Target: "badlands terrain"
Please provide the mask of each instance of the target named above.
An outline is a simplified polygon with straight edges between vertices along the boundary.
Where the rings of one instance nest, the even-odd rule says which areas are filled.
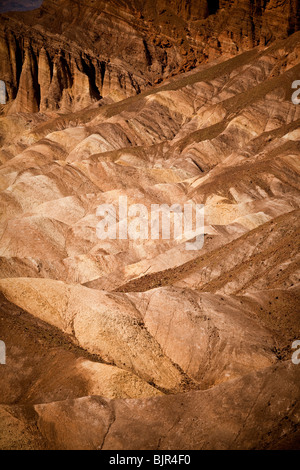
[[[0,107],[0,339],[6,343],[6,365],[0,365],[0,449],[166,450],[171,449],[300,449],[300,366],[292,362],[292,342],[299,340],[300,150],[300,105],[292,101],[293,83],[300,78],[299,6],[297,1],[146,2],[45,0],[41,9],[32,12],[3,14],[0,18],[0,79],[6,82],[8,102]],[[205,208],[204,248],[189,252],[183,240],[99,240],[97,208],[104,203],[118,207],[119,196],[128,197],[128,204],[203,204]]]

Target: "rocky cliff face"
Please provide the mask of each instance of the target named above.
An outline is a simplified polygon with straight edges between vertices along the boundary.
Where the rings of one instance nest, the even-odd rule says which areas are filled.
[[[189,70],[202,63],[221,57],[228,57],[257,46],[264,47],[276,39],[282,39],[299,29],[299,0],[240,1],[152,0],[143,1],[133,0],[127,2],[120,0],[107,1],[79,0],[45,0],[41,8],[32,12],[6,14],[1,17],[0,34],[0,79],[5,80],[11,105],[9,112],[61,111],[66,112],[79,110],[104,98],[117,101],[140,92],[150,86],[180,72]]]

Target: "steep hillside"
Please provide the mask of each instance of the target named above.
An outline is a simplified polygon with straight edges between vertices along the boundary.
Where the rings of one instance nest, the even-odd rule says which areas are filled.
[[[221,57],[226,58],[257,46],[264,47],[271,44],[276,39],[282,39],[299,30],[299,0],[239,1],[175,0],[171,1],[157,0],[140,1],[104,0],[45,0],[41,8],[32,12],[3,14],[0,23],[0,79],[5,80],[9,99],[15,101],[11,112],[61,111],[66,112],[80,109],[100,99],[109,97],[115,101],[139,93],[150,86],[178,73],[192,69],[200,64]]]

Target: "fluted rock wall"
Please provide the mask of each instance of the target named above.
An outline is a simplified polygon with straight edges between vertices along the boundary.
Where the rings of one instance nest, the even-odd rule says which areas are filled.
[[[5,80],[10,101],[15,100],[9,112],[60,111],[66,112],[78,110],[108,96],[117,101],[137,93],[152,84],[222,55],[228,57],[256,46],[266,46],[276,39],[282,39],[299,29],[299,0],[278,1],[248,0],[236,1],[198,0],[132,0],[128,2],[121,0],[45,0],[41,8],[32,12],[12,13],[1,16],[0,35],[0,79]]]

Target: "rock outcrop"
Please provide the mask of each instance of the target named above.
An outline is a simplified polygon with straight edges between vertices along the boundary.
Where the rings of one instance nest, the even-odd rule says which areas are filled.
[[[276,39],[283,39],[299,29],[299,6],[297,0],[278,1],[274,0],[250,2],[246,0],[240,1],[160,1],[102,1],[45,0],[40,9],[29,12],[4,14],[1,18],[0,35],[0,78],[6,82],[9,99],[15,102],[9,112],[60,111],[64,112],[75,111],[97,102],[104,97],[117,101],[138,93],[150,86],[180,72],[190,70],[202,63],[222,57],[229,57],[257,46],[265,47]]]

